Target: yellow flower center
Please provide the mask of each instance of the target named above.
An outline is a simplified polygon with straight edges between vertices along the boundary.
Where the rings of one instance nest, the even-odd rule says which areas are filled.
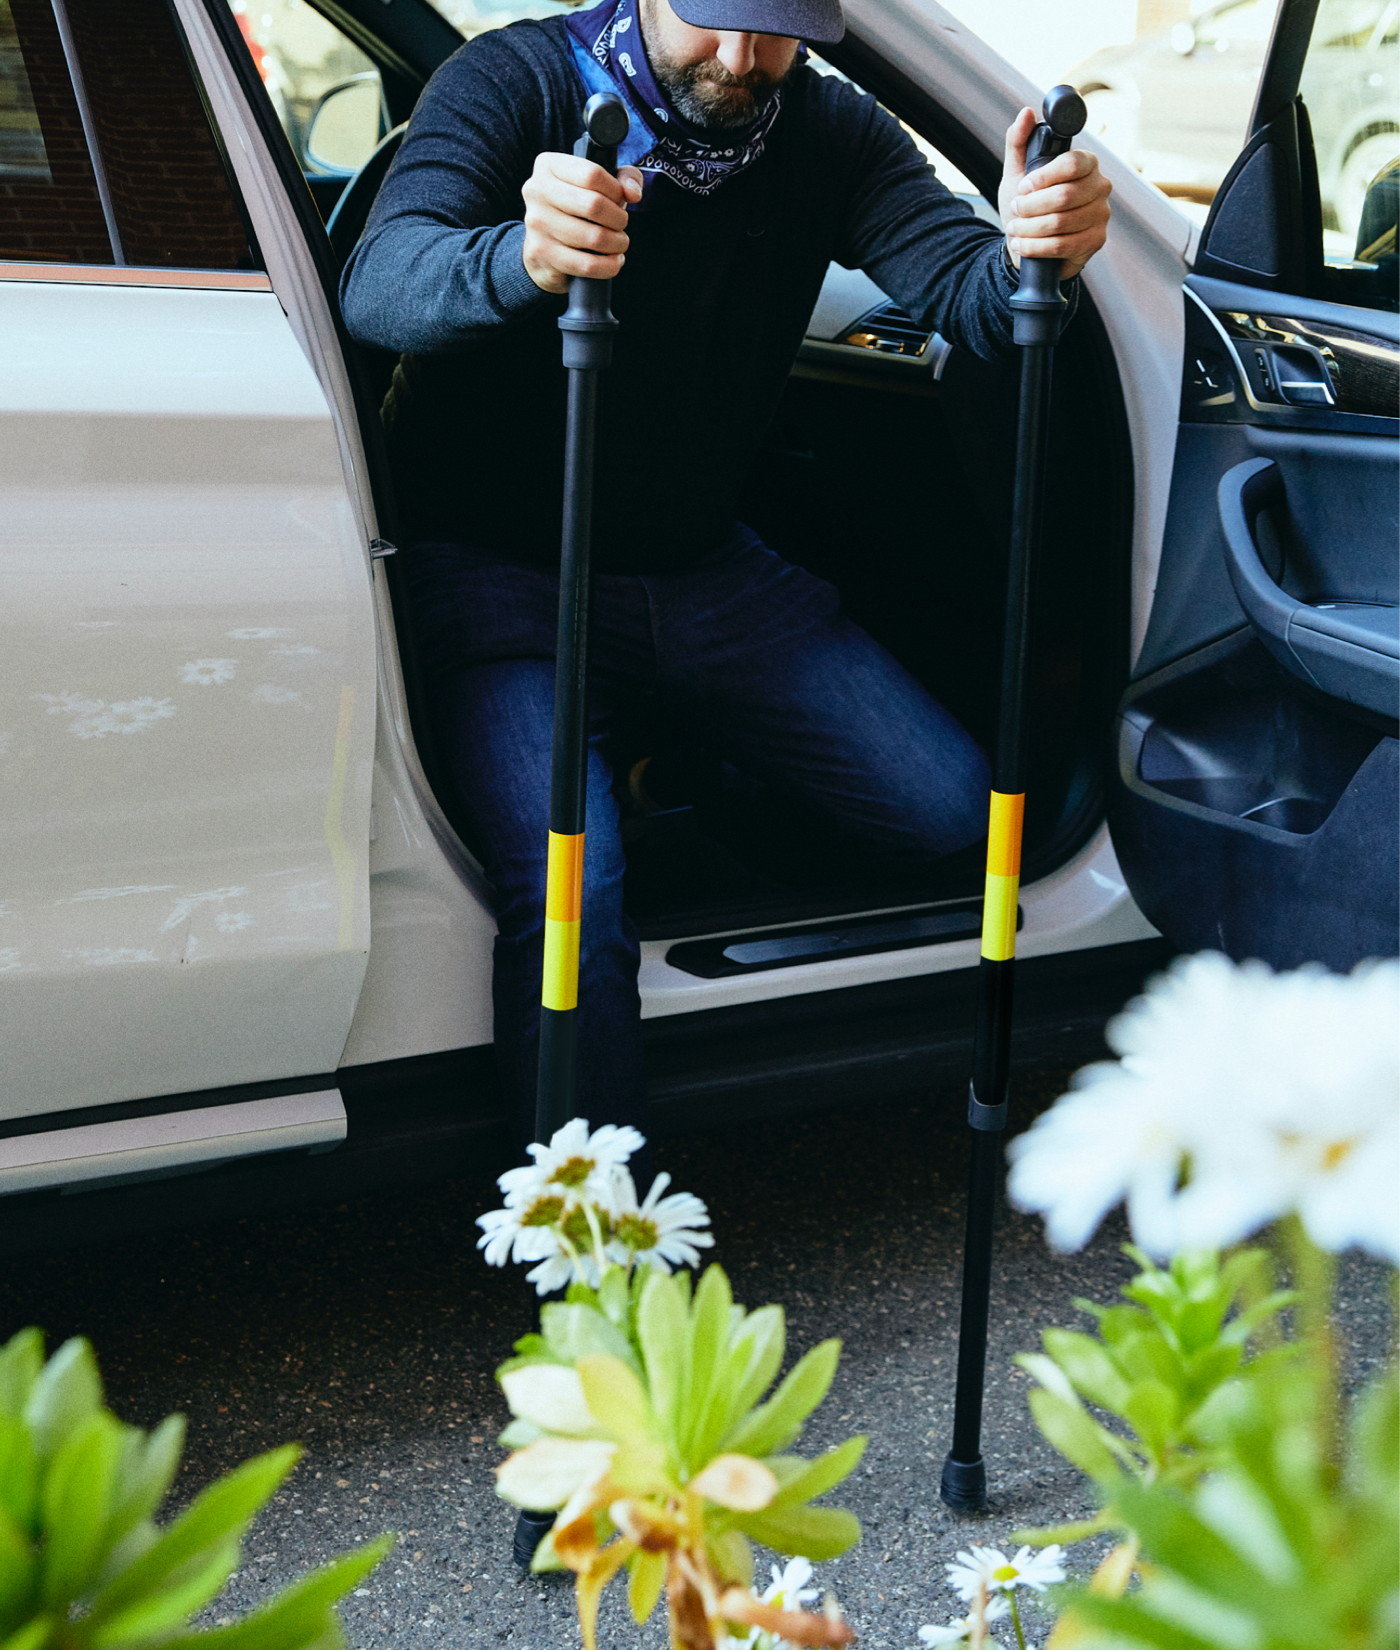
[[[596,1161],[582,1156],[575,1156],[568,1159],[559,1166],[550,1177],[550,1183],[573,1188],[583,1185],[596,1167]]]
[[[1007,1564],[996,1568],[992,1573],[992,1579],[996,1581],[1002,1581],[1015,1580],[1019,1573],[1015,1565]]]
[[[551,1227],[557,1224],[564,1210],[564,1198],[557,1196],[546,1196],[538,1199],[522,1214],[520,1223],[522,1227]]]
[[[576,1205],[562,1222],[560,1230],[575,1249],[582,1251],[592,1251],[593,1237],[584,1208]],[[608,1221],[601,1210],[595,1210],[602,1241],[606,1243],[611,1235]]]
[[[659,1239],[659,1232],[654,1222],[638,1214],[626,1214],[620,1218],[616,1228],[616,1235],[625,1246],[635,1252],[647,1252],[655,1247]]]

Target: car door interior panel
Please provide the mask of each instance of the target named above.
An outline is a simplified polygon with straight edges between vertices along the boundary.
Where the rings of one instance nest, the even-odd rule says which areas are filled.
[[[1110,823],[1123,868],[1146,915],[1183,948],[1213,947],[1287,967],[1315,958],[1339,968],[1396,950],[1396,716],[1400,709],[1400,597],[1396,550],[1400,527],[1396,392],[1400,384],[1400,326],[1393,314],[1192,275],[1185,290],[1186,344],[1177,453],[1156,594],[1144,646],[1120,709]]]

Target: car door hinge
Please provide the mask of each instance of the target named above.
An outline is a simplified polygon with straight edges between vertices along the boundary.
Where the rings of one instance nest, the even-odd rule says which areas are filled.
[[[372,560],[384,559],[397,553],[397,546],[382,538],[375,538],[370,541],[369,548],[369,553]]]

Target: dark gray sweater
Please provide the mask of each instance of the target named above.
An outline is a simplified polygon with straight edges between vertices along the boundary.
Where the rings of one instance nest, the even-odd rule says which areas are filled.
[[[846,83],[799,67],[760,161],[704,198],[659,182],[666,201],[631,217],[629,254],[612,296],[620,326],[601,398],[594,563],[603,571],[663,571],[702,556],[720,533],[780,398],[830,260],[863,269],[913,316],[985,359],[1008,353],[1014,275],[1001,258],[1001,235],[949,192],[891,116]],[[582,128],[583,93],[562,20],[520,22],[478,36],[438,69],[425,91],[342,281],[343,315],[356,339],[403,354],[384,410],[406,537],[462,541],[533,563],[558,563],[565,384],[556,322],[564,301],[542,293],[524,272],[521,188],[541,151],[568,152]]]

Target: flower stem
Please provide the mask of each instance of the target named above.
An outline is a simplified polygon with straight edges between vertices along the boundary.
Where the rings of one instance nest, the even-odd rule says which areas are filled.
[[[584,1200],[582,1206],[594,1244],[594,1257],[598,1268],[600,1279],[608,1264],[603,1248],[603,1241],[595,1210],[591,1204]]]
[[[1026,1650],[1026,1643],[1019,1614],[1015,1590],[1012,1588],[1009,1593],[1009,1598],[1012,1620],[1019,1650]]]

